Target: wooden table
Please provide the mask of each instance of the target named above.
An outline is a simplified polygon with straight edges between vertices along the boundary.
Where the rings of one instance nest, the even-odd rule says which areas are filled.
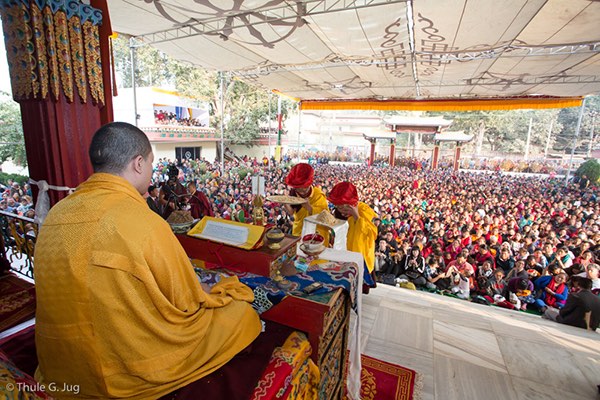
[[[274,277],[277,271],[281,268],[283,263],[296,255],[296,245],[300,238],[290,236],[286,236],[280,244],[280,249],[271,249],[266,245],[254,250],[247,250],[203,239],[191,237],[186,235],[176,235],[182,246],[190,258],[202,260],[207,263],[214,264],[232,271],[239,272],[249,272],[264,276]]]
[[[346,364],[350,307],[349,295],[340,288],[335,291],[323,294],[307,295],[290,295],[261,315],[262,319],[285,325],[306,333],[312,348],[311,358],[319,368],[321,375],[319,390],[319,398],[324,400],[341,399],[343,386],[344,365]],[[259,275],[273,277],[276,271],[281,267],[282,259],[295,257],[298,238],[286,237],[281,243],[281,249],[273,250],[265,246],[255,250],[245,250],[183,235],[176,235],[189,257],[217,265],[233,272],[251,272]]]

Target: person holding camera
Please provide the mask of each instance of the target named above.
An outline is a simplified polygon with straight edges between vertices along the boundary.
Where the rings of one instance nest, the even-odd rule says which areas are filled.
[[[428,283],[424,276],[425,270],[425,260],[421,253],[421,249],[417,246],[413,246],[410,251],[407,255],[404,260],[404,272],[396,279],[401,280],[407,280],[411,282],[416,286],[424,286]]]
[[[179,169],[173,164],[168,167],[168,181],[164,183],[160,189],[159,198],[159,202],[163,212],[162,216],[166,220],[173,211],[180,209],[183,204],[186,200],[184,196],[188,194],[187,189],[178,181],[179,173]]]

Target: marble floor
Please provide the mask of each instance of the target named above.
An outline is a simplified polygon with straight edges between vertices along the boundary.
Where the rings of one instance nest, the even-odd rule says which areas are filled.
[[[553,399],[562,400],[599,399],[597,386],[600,382],[600,334],[551,322],[529,314],[476,304],[434,294],[380,285],[368,295],[363,295],[362,346],[364,354],[413,369],[422,375],[423,383],[422,400],[497,400]]]

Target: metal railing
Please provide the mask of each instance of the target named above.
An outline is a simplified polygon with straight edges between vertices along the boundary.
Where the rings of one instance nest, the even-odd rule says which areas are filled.
[[[7,260],[11,271],[28,277],[34,279],[34,252],[36,240],[38,233],[38,226],[33,219],[0,210],[0,256]]]

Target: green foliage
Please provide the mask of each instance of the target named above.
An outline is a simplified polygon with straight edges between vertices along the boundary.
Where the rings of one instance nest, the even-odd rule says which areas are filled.
[[[219,131],[222,118],[224,122],[225,138],[235,144],[255,145],[258,139],[260,131],[260,124],[268,122],[269,106],[269,92],[236,79],[224,79],[224,89],[223,102],[221,107],[220,80],[216,72],[202,69],[190,64],[174,60],[167,55],[149,46],[136,48],[136,83],[137,87],[148,86],[170,86],[183,95],[201,102],[207,102],[210,107],[210,125]],[[131,87],[131,58],[128,38],[120,36],[113,41],[116,70],[124,87]],[[293,102],[286,99],[281,102],[283,119],[287,119],[288,109],[293,108]],[[271,118],[274,122],[277,106],[277,97],[272,95]]]
[[[0,183],[6,185],[9,179],[17,182],[22,186],[29,181],[29,177],[27,176],[16,174],[10,174],[2,172],[0,172]]]
[[[598,163],[597,159],[590,159],[582,163],[575,173],[575,175],[579,176],[586,175],[591,182],[598,182],[600,175],[600,163]]]
[[[576,152],[586,154],[592,140],[592,146],[598,141],[591,137],[593,126],[595,126],[595,131],[594,136],[598,136],[600,132],[600,96],[591,96],[587,98],[581,125],[579,138],[577,139]],[[561,109],[558,116],[558,120],[562,125],[562,129],[558,132],[553,150],[566,153],[571,153],[573,147],[575,143],[577,124],[580,111],[579,107],[566,108]]]
[[[136,85],[139,87],[149,87],[154,86],[159,87],[173,82],[174,78],[172,69],[168,68],[169,64],[169,58],[163,53],[149,46],[144,46],[135,48],[136,68]],[[124,36],[118,36],[113,42],[113,53],[115,64],[115,68],[121,80],[121,86],[129,88],[132,87],[131,72],[131,54],[128,37]]]
[[[452,119],[453,123],[450,130],[454,131],[461,130],[468,134],[472,134],[474,138],[467,147],[476,148],[479,132],[483,128],[483,136],[482,149],[494,152],[513,153],[523,153],[526,146],[527,137],[530,119],[533,119],[530,146],[530,154],[543,154],[548,138],[548,131],[552,122],[552,133],[551,138],[561,131],[562,126],[557,120],[559,110],[555,109],[545,110],[522,110],[451,112],[438,113],[430,112],[426,114],[429,116],[442,116],[447,119]]]
[[[20,109],[17,103],[13,101],[6,93],[0,91],[0,163],[4,162],[10,159],[17,165],[26,166],[27,162],[24,141]]]
[[[242,167],[242,168],[237,169],[236,172],[240,179],[241,180],[243,180],[250,174],[251,170],[247,168]]]

